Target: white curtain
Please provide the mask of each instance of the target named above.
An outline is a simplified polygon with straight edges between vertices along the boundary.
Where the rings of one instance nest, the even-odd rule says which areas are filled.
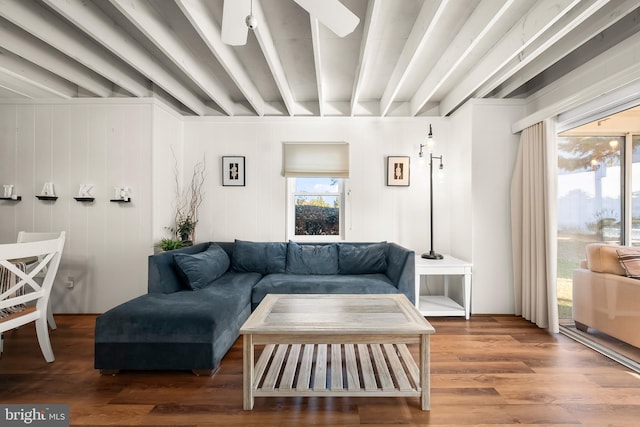
[[[516,313],[540,327],[556,333],[559,331],[558,319],[556,278],[557,262],[557,222],[556,218],[557,192],[556,188],[557,174],[557,163],[555,125],[555,120],[548,120],[522,130],[517,160],[511,182],[511,208],[514,273],[514,290]]]

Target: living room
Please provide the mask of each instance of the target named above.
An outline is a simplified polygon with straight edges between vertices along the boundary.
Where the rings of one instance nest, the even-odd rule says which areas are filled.
[[[65,323],[66,315],[99,314],[147,292],[147,259],[161,239],[170,235],[175,213],[175,180],[188,182],[196,163],[206,160],[204,196],[195,233],[195,242],[246,240],[268,242],[287,242],[287,178],[283,176],[282,154],[284,142],[347,142],[349,146],[349,177],[345,183],[344,227],[342,240],[354,242],[395,242],[420,254],[430,249],[429,223],[433,219],[435,250],[473,263],[472,322],[483,322],[483,316],[516,314],[513,284],[510,190],[520,139],[519,131],[538,122],[555,116],[607,115],[637,99],[637,37],[636,33],[529,96],[507,98],[473,97],[445,115],[436,108],[415,116],[302,115],[194,116],[175,106],[159,88],[150,97],[73,97],[69,100],[0,98],[0,158],[4,159],[0,174],[2,184],[11,184],[20,201],[1,201],[0,243],[15,242],[18,231],[67,231],[67,241],[51,298],[53,312]],[[430,127],[436,142],[434,153],[443,157],[445,179],[434,184],[432,219],[429,214],[429,165],[419,159],[420,144],[425,144]],[[409,156],[410,185],[405,187],[387,186],[387,156]],[[223,186],[222,157],[241,156],[245,159],[245,186]],[[96,201],[89,203],[74,200],[81,184],[92,184]],[[114,187],[130,189],[131,203],[111,202]],[[46,202],[35,197],[51,181],[58,199]],[[445,332],[452,325],[467,328],[456,319],[440,324]],[[168,389],[161,376],[151,381],[162,390]],[[66,351],[62,349],[53,365],[63,365]],[[55,335],[63,335],[61,328],[51,334],[56,354]],[[12,343],[7,339],[4,347],[8,357]],[[86,324],[77,328],[87,334],[91,328]],[[618,69],[613,73],[609,64],[615,59]],[[625,386],[637,394],[637,384]],[[126,381],[137,381],[136,376],[126,376]],[[238,358],[236,346],[229,355]]]

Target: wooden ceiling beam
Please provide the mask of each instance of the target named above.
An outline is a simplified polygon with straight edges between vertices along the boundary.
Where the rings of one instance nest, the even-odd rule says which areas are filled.
[[[148,38],[169,59],[228,115],[234,116],[234,103],[228,92],[214,75],[199,61],[195,57],[191,50],[166,24],[149,3],[145,2],[129,0],[110,0],[112,4]]]
[[[258,0],[254,0],[253,5],[253,16],[258,20],[258,25],[253,31],[260,46],[277,86],[287,111],[289,115],[293,116],[295,112],[295,103],[291,89],[283,66],[278,54],[261,5]]]
[[[132,75],[130,70],[124,64],[114,60],[112,56],[108,55],[93,42],[87,39],[84,34],[78,31],[56,15],[35,3],[22,1],[0,0],[0,15],[9,21],[73,59],[109,80],[135,96],[143,97],[149,95],[148,82],[138,76]]]
[[[3,75],[2,82],[15,92],[22,94],[31,98],[42,97],[69,99],[77,95],[77,87],[71,83],[44,69],[10,52],[6,51],[0,50],[0,73]]]
[[[507,64],[488,81],[483,84],[476,92],[474,96],[479,97],[483,97],[489,94],[507,80],[536,59],[545,52],[551,49],[565,36],[595,14],[610,1],[608,0],[590,0],[581,2],[563,16],[550,28],[542,36],[538,38]]]
[[[440,0],[436,2],[425,1],[415,22],[405,44],[381,98],[380,103],[380,116],[386,115],[395,99],[402,85],[414,67],[420,52],[425,44],[429,41],[431,35],[436,27],[440,22],[442,16],[449,3],[449,0]]]
[[[473,95],[480,87],[492,78],[506,64],[512,59],[516,57],[564,15],[580,3],[580,0],[540,0],[513,26],[477,64],[464,77],[447,95],[440,103],[440,115],[447,116]]]
[[[410,100],[410,116],[415,116],[443,85],[474,51],[478,45],[492,30],[509,10],[513,7],[515,0],[504,0],[500,2],[481,2],[476,8],[444,52],[425,79],[420,85]]]
[[[368,0],[366,15],[364,21],[363,35],[359,53],[359,58],[352,93],[350,104],[350,115],[354,117],[361,94],[367,78],[371,70],[371,65],[375,54],[372,41],[381,37],[382,9],[380,0]]]
[[[623,1],[609,2],[580,26],[580,31],[571,31],[554,44],[553,48],[548,49],[540,54],[534,61],[528,61],[527,66],[516,71],[512,66],[514,72],[509,76],[496,93],[495,97],[502,98],[506,97],[527,82],[563,58],[625,17],[638,8],[638,0],[625,0]],[[486,88],[481,88],[482,93],[497,87],[493,84]],[[524,55],[529,58],[529,53]]]
[[[107,97],[113,94],[112,83],[108,80],[65,55],[54,49],[44,42],[5,20],[0,18],[0,46],[9,51],[35,64],[41,63],[47,65],[47,70],[81,87],[91,94],[101,97]]]
[[[324,116],[324,107],[325,101],[323,85],[323,81],[322,64],[320,48],[321,48],[319,23],[318,19],[310,16],[310,22],[312,39],[313,53],[315,68],[317,91],[318,97],[319,115],[320,117]]]
[[[207,10],[203,0],[175,0],[178,6],[202,39],[250,104],[258,116],[263,116],[265,112],[265,102],[246,70],[231,47],[222,42],[221,35],[221,29]]]
[[[92,2],[84,2],[80,0],[42,0],[58,13],[63,16],[112,53],[127,63],[139,73],[145,76],[174,97],[197,115],[205,115],[207,108],[202,100],[200,99],[165,69],[160,63],[121,28],[117,25]]]

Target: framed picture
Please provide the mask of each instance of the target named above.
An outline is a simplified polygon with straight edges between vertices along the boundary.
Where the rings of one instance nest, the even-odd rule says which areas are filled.
[[[410,156],[387,156],[387,186],[410,186]]]
[[[222,156],[222,182],[223,186],[245,186],[245,156]]]

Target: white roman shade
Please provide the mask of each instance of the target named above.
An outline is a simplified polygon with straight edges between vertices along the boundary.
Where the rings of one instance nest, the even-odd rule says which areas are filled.
[[[283,142],[283,175],[287,177],[324,177],[345,178],[349,178],[349,144],[346,142]]]

